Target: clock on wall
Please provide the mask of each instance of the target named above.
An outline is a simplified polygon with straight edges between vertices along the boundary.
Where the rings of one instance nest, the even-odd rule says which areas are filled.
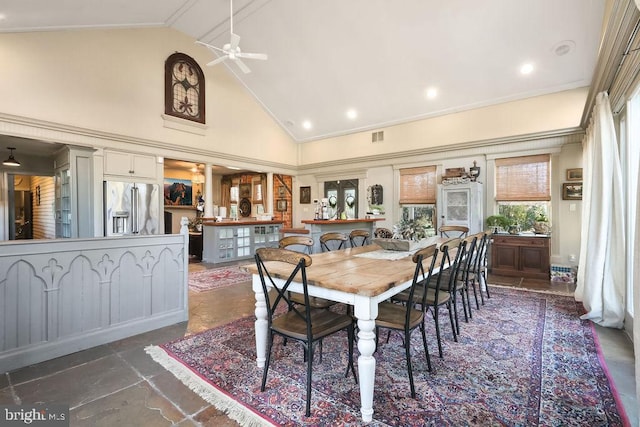
[[[239,211],[241,216],[244,217],[248,217],[251,213],[251,202],[246,198],[244,198],[240,201],[239,206]]]

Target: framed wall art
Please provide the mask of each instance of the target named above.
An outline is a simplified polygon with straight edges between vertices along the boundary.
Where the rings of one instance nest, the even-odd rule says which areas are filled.
[[[309,186],[303,186],[305,187],[300,187],[300,203],[303,204],[310,204],[311,202],[311,194],[310,196],[311,191],[311,187]]]
[[[251,198],[252,186],[251,184],[239,184],[239,195],[240,199],[247,198]]]
[[[572,169],[567,169],[566,172],[566,177],[567,181],[582,181],[583,177],[583,169],[581,168],[574,168]]]
[[[285,199],[278,199],[276,205],[276,210],[280,212],[286,212],[287,210],[287,200]]]
[[[192,184],[191,180],[168,178],[164,178],[164,204],[166,205],[179,206],[192,205]]]
[[[574,183],[563,183],[563,200],[582,200],[583,185],[582,182],[578,182]]]

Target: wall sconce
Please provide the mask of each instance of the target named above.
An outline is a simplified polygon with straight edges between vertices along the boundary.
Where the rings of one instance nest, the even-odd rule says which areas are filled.
[[[20,162],[19,162],[14,158],[13,153],[14,147],[7,147],[10,151],[10,155],[8,159],[2,162],[4,166],[9,166],[16,167],[20,166]]]

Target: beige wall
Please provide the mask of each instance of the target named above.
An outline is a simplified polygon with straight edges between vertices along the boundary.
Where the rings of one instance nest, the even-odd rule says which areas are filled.
[[[589,88],[581,88],[572,90],[446,115],[384,128],[384,141],[380,143],[371,143],[371,131],[363,132],[306,143],[301,146],[300,165],[328,162],[333,160],[394,153],[400,150],[413,150],[434,147],[444,147],[462,143],[494,139],[574,128],[579,126],[587,94]]]
[[[164,63],[167,57],[177,51],[190,55],[200,64],[206,64],[211,58],[211,51],[195,44],[194,40],[177,31],[165,28],[127,30],[97,30],[0,34],[0,55],[3,64],[2,77],[0,81],[0,114],[4,113],[99,132],[105,132],[182,147],[245,157],[249,152],[252,157],[266,161],[295,165],[297,157],[296,145],[289,137],[230,74],[224,66],[210,67],[203,66],[206,83],[206,129],[203,136],[196,134],[197,128],[185,131],[166,128],[161,116],[164,108]],[[115,147],[121,141],[110,141],[106,146]]]

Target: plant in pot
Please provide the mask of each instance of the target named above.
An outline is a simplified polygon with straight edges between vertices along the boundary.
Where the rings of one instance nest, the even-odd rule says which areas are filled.
[[[540,213],[536,218],[533,224],[534,232],[537,234],[549,234],[551,230],[550,224],[549,223],[548,218],[544,213]]]
[[[393,226],[393,239],[401,239],[418,241],[429,236],[429,227],[425,220],[420,219],[416,220],[408,219],[403,219]]]
[[[507,217],[503,215],[492,215],[486,218],[486,223],[493,233],[505,232],[508,231],[511,225],[511,221]]]

